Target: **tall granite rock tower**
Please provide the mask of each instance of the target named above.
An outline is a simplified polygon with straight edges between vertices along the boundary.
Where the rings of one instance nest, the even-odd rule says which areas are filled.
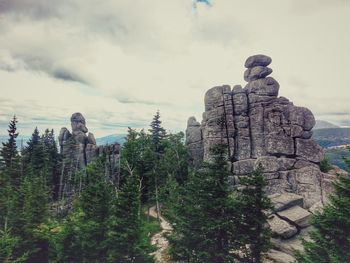
[[[315,119],[311,111],[304,107],[296,106],[286,98],[278,96],[280,86],[278,82],[270,76],[272,69],[268,67],[271,62],[271,58],[264,55],[256,55],[248,58],[245,63],[244,79],[247,83],[244,88],[237,84],[232,88],[228,85],[213,87],[206,92],[204,100],[205,108],[201,124],[193,116],[188,119],[186,134],[186,143],[191,156],[192,162],[196,165],[204,161],[210,161],[211,157],[210,149],[214,145],[220,143],[227,146],[229,163],[232,174],[230,182],[234,185],[239,185],[241,176],[248,176],[256,168],[261,165],[264,175],[268,182],[267,191],[275,207],[269,219],[269,223],[276,237],[273,241],[277,250],[270,252],[271,257],[286,259],[275,262],[288,262],[293,259],[293,249],[301,248],[300,241],[296,235],[306,233],[308,228],[308,220],[311,214],[322,207],[332,189],[332,183],[336,178],[336,173],[347,174],[335,166],[329,173],[323,173],[320,169],[320,163],[324,158],[324,151],[312,138],[312,129],[315,124]]]
[[[231,168],[234,178],[234,183],[239,183],[239,177],[247,175],[260,163],[263,167],[265,175],[269,182],[268,192],[273,193],[279,193],[290,192],[299,194],[303,196],[306,207],[310,207],[318,201],[324,202],[325,195],[323,194],[328,188],[328,176],[322,173],[319,168],[319,164],[324,158],[324,153],[322,149],[312,138],[312,129],[315,124],[314,116],[309,109],[296,106],[286,98],[278,97],[279,85],[275,79],[269,76],[273,70],[267,66],[271,63],[271,58],[263,55],[257,55],[248,58],[245,63],[244,79],[248,82],[244,88],[238,85],[231,88],[227,85],[214,87],[208,90],[205,95],[205,110],[201,124],[193,117],[189,117],[186,141],[194,163],[210,160],[210,147],[220,142],[226,144],[231,164]]]
[[[72,133],[65,127],[61,128],[58,140],[60,147],[60,152],[65,156],[72,156],[76,163],[78,168],[82,168],[86,166],[89,162],[98,157],[101,156],[104,151],[107,153],[110,162],[115,163],[119,155],[120,145],[117,143],[109,145],[103,146],[97,146],[96,141],[94,135],[90,132],[88,130],[85,119],[81,113],[74,113],[71,117],[71,121]]]

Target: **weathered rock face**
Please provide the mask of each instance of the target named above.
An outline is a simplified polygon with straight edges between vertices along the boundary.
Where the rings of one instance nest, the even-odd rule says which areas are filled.
[[[62,127],[58,138],[60,147],[60,152],[65,156],[69,156],[75,160],[77,164],[77,168],[81,168],[86,166],[89,162],[98,157],[105,151],[107,154],[111,162],[115,163],[119,155],[120,146],[119,144],[115,144],[103,146],[97,146],[95,138],[93,134],[89,132],[89,134],[85,119],[81,113],[75,113],[71,116],[71,120],[72,134],[66,127]]]
[[[186,133],[188,146],[194,163],[199,163],[204,160],[208,162],[211,158],[210,148],[217,143],[224,143],[227,147],[233,175],[238,179],[233,182],[238,182],[240,176],[248,175],[260,164],[269,183],[268,190],[269,194],[280,193],[294,193],[304,197],[304,207],[309,208],[314,204],[325,199],[325,195],[322,186],[326,179],[332,181],[332,176],[323,174],[319,168],[319,163],[324,159],[324,153],[321,147],[311,139],[312,129],[315,124],[315,119],[311,111],[306,108],[296,106],[286,98],[278,96],[280,86],[276,80],[269,76],[273,70],[267,67],[273,61],[269,57],[262,55],[250,56],[245,63],[246,70],[243,76],[248,82],[244,88],[238,85],[231,89],[228,85],[213,87],[206,92],[204,101],[205,109],[201,125],[192,116],[189,120]]]
[[[262,55],[250,56],[245,63],[246,70],[243,78],[248,82],[243,89],[239,84],[232,88],[228,85],[213,87],[207,91],[204,98],[205,110],[201,124],[196,121],[194,117],[189,118],[186,134],[188,147],[194,163],[198,164],[204,161],[210,161],[211,157],[210,149],[213,145],[221,143],[226,145],[231,164],[230,168],[233,174],[231,184],[239,184],[239,177],[248,175],[260,164],[268,182],[267,193],[279,196],[277,204],[281,207],[270,221],[277,234],[283,238],[289,238],[301,231],[300,229],[306,226],[310,213],[306,209],[323,206],[332,190],[331,186],[336,177],[334,173],[325,174],[320,171],[319,164],[324,158],[324,153],[321,147],[311,139],[315,118],[309,109],[296,106],[286,98],[278,96],[280,86],[276,80],[269,76],[273,70],[267,67],[273,61],[269,57]],[[287,202],[287,206],[283,206],[283,202]]]
[[[201,127],[200,123],[196,121],[195,117],[190,117],[188,120],[186,132],[186,143],[190,154],[193,158],[192,160],[195,164],[199,164],[200,160],[204,159],[203,158],[203,151],[202,134]]]

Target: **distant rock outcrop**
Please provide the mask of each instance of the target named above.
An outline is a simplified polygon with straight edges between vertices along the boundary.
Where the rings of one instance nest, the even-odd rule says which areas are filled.
[[[332,190],[332,183],[336,178],[335,173],[324,173],[320,171],[319,163],[324,159],[324,151],[312,138],[312,129],[315,124],[315,119],[311,111],[307,108],[296,106],[285,97],[278,97],[279,83],[273,78],[268,76],[273,72],[268,66],[271,62],[271,58],[263,55],[256,55],[248,58],[245,64],[246,70],[243,78],[248,82],[244,88],[238,85],[232,88],[228,85],[213,87],[206,92],[204,100],[205,110],[201,124],[193,117],[189,117],[186,133],[186,142],[194,164],[198,164],[211,159],[211,147],[216,144],[221,143],[227,146],[232,174],[231,182],[235,185],[239,184],[240,177],[249,175],[260,164],[268,182],[267,191],[274,198],[286,202],[286,206],[279,209],[270,220],[274,233],[282,239],[287,239],[293,237],[308,225],[307,219],[315,205],[322,206]]]
[[[61,128],[60,133],[58,138],[60,147],[60,151],[63,156],[69,156],[75,160],[78,168],[85,167],[89,162],[98,157],[102,155],[103,152],[106,152],[109,158],[115,163],[119,155],[120,145],[117,143],[109,145],[99,146],[96,145],[96,140],[92,132],[88,132],[85,119],[81,113],[74,113],[71,117],[71,121],[72,133],[65,127]]]

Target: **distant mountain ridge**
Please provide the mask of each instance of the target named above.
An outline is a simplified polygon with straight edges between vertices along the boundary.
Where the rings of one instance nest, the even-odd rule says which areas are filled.
[[[111,134],[113,135],[108,135],[103,137],[97,138],[96,139],[96,144],[99,145],[103,145],[116,143],[123,144],[125,141],[126,134]]]
[[[313,129],[314,130],[322,129],[333,128],[339,128],[341,127],[327,121],[321,120],[316,120],[316,124]]]
[[[21,146],[25,147],[30,138],[30,136],[23,135],[19,135],[17,138],[17,147],[20,148]],[[7,141],[9,137],[8,135],[0,135],[0,148],[2,147],[2,143]]]
[[[345,145],[346,144],[350,144],[350,128],[325,128],[323,129],[317,129],[313,131],[313,139],[315,140],[324,148],[335,146]]]
[[[96,144],[99,145],[103,145],[116,143],[123,144],[125,141],[126,134],[113,134],[111,135],[105,136],[98,138],[96,138]],[[20,149],[21,145],[26,146],[27,143],[30,138],[30,136],[23,135],[19,135],[17,139],[17,145]],[[6,142],[8,139],[8,135],[0,135],[0,149],[2,146],[2,142]]]

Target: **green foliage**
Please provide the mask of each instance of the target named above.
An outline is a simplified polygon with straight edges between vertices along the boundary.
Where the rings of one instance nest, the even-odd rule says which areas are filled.
[[[18,121],[15,115],[12,120],[10,122],[8,126],[8,132],[9,138],[7,142],[1,144],[3,145],[3,146],[0,151],[1,161],[1,168],[8,168],[6,169],[15,168],[12,166],[16,165],[14,163],[18,155],[16,140],[17,136],[18,136],[17,129],[17,125]]]
[[[20,166],[20,158],[17,149],[16,139],[18,135],[17,130],[17,118],[14,116],[12,120],[10,121],[8,131],[9,138],[7,142],[3,143],[2,142],[3,146],[0,151],[0,226],[3,226],[9,219],[9,215],[13,210],[14,201],[13,203],[14,196],[20,184],[21,179]]]
[[[149,255],[155,251],[155,247],[151,244],[151,237],[155,234],[161,231],[161,228],[157,219],[153,218],[147,218],[144,213],[141,216],[141,223],[139,240],[137,246],[137,250],[140,252],[137,254],[141,255],[136,258],[136,262],[143,263],[147,263],[147,262],[151,263],[155,261],[154,260],[153,257]]]
[[[46,157],[45,159],[46,161],[45,166],[47,170],[47,184],[49,187],[52,194],[52,198],[55,200],[59,199],[58,198],[60,173],[60,167],[61,157],[59,153],[58,152],[57,144],[55,140],[54,130],[52,130],[46,129],[44,134],[41,139],[43,141],[44,147],[44,152]]]
[[[149,240],[143,234],[144,221],[141,220],[140,181],[137,175],[130,174],[125,180],[120,189],[116,189],[112,183],[106,178],[104,158],[100,159],[87,165],[87,172],[90,178],[88,183],[78,199],[74,202],[74,210],[65,218],[60,226],[56,228],[58,232],[51,241],[54,251],[51,253],[53,262],[152,262],[148,252],[151,246],[145,246],[145,240]]]
[[[107,252],[107,246],[106,242],[108,230],[108,222],[113,199],[113,186],[108,182],[104,176],[104,164],[101,159],[93,163],[89,164],[87,170],[90,177],[89,182],[81,194],[74,204],[74,210],[62,223],[60,234],[55,238],[56,256],[55,260],[59,262],[106,262]]]
[[[342,169],[347,170],[348,170],[348,166],[345,161],[344,163],[344,157],[346,161],[350,159],[350,149],[344,148],[341,149],[325,149],[325,153],[326,157],[330,162],[333,165],[335,165]]]
[[[44,146],[44,142],[42,141],[40,136],[39,131],[36,126],[31,138],[28,142],[26,147],[23,151],[23,162],[26,171],[27,170],[31,170],[34,174],[41,173],[45,173],[47,172],[43,169],[45,168],[45,164],[47,161],[47,157],[45,154]]]
[[[241,243],[240,248],[243,253],[243,262],[261,263],[262,259],[262,253],[267,252],[270,247],[270,242],[271,232],[267,225],[267,215],[263,212],[273,207],[264,190],[267,185],[266,181],[262,173],[261,167],[257,168],[251,175],[244,177],[239,181],[241,185],[238,191],[237,197],[239,212],[241,216],[240,226],[237,230],[236,235],[238,235]]]
[[[162,204],[162,212],[166,217],[166,218],[172,222],[175,222],[177,217],[176,204],[180,203],[180,195],[181,185],[180,185],[172,174],[169,174],[167,179],[164,185],[161,189],[159,198]]]
[[[179,184],[183,184],[187,178],[189,166],[188,165],[189,156],[184,142],[184,132],[180,132],[175,134],[169,134],[166,139],[162,141],[164,152],[161,162],[161,166],[164,171],[164,175],[172,176]]]
[[[332,167],[328,158],[323,159],[320,163],[320,170],[325,173],[327,173],[330,169],[331,171]]]
[[[254,171],[251,175],[241,179],[241,184],[239,188],[234,190],[229,187],[228,180],[230,173],[227,168],[227,155],[225,145],[218,145],[212,148],[213,161],[206,164],[198,171],[192,173],[183,187],[172,184],[178,194],[175,198],[177,204],[175,208],[174,225],[174,232],[170,240],[172,245],[171,254],[175,260],[184,260],[188,262],[261,262],[262,254],[270,248],[270,231],[267,225],[267,217],[263,211],[271,208],[271,204],[264,191],[266,182],[260,168]]]
[[[11,233],[10,229],[6,229],[6,225],[4,230],[0,230],[0,262],[7,263],[21,263],[26,261],[28,257],[28,253],[25,253],[21,255],[15,255],[19,253],[18,252],[20,244],[20,238],[13,235]]]
[[[137,175],[131,174],[127,178],[125,183],[118,193],[118,197],[116,200],[116,204],[110,221],[109,232],[110,241],[109,260],[112,260],[118,258],[119,262],[132,262],[134,258],[138,256],[137,245],[136,245],[139,239],[140,231],[140,215],[141,211],[140,190],[140,181]]]
[[[350,182],[350,178],[342,176],[338,176],[338,180],[334,185],[334,192],[330,198],[330,202],[324,208],[323,212],[314,215],[311,220],[311,224],[315,229],[310,233],[311,241],[303,240],[305,252],[297,252],[296,255],[298,262],[304,263],[335,263],[350,262]]]
[[[185,260],[188,262],[233,262],[234,260],[232,253],[236,248],[232,231],[235,227],[235,222],[232,222],[234,213],[234,209],[230,205],[230,192],[228,184],[228,180],[229,172],[227,168],[225,146],[219,145],[213,149],[214,158],[213,162],[205,165],[200,171],[192,173],[184,186],[180,192],[180,201],[176,207],[177,217],[174,226],[174,233],[170,240],[172,245],[171,254],[175,260]]]
[[[166,137],[166,133],[165,129],[161,126],[162,121],[160,119],[160,114],[159,109],[154,116],[152,121],[150,125],[151,128],[148,130],[150,131],[152,140],[154,144],[155,150],[157,153],[161,153],[163,149],[162,148],[160,144],[163,138],[164,139]]]

